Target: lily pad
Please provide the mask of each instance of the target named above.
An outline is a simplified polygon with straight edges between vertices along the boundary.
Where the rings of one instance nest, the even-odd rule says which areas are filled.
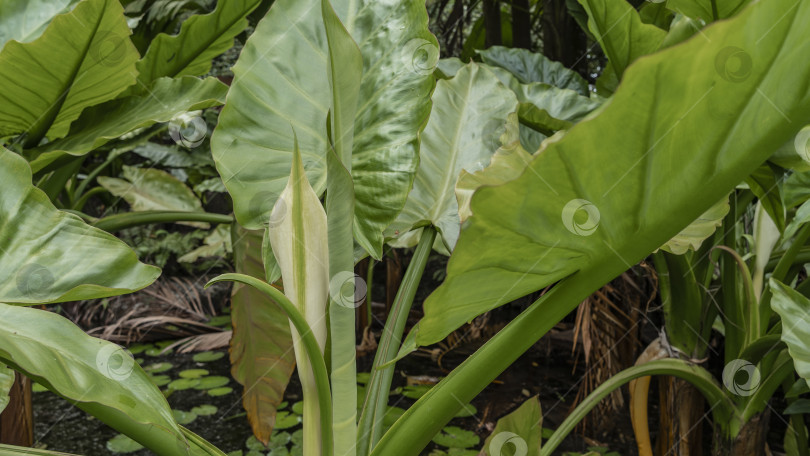
[[[358,372],[357,375],[357,382],[358,384],[367,385],[369,381],[370,377],[370,373],[366,372]]]
[[[179,391],[195,388],[199,383],[201,379],[193,378],[182,378],[175,380],[168,384],[168,387],[170,390]]]
[[[107,441],[106,446],[108,450],[114,453],[129,453],[137,451],[143,448],[141,444],[123,434],[119,434]]]
[[[276,422],[275,429],[287,429],[295,426],[302,422],[301,415],[291,414],[285,411],[279,411],[276,416]]]
[[[409,385],[402,388],[401,395],[411,399],[417,400],[426,394],[432,387],[432,385]]]
[[[221,376],[210,376],[206,377],[199,378],[199,383],[193,387],[196,389],[207,390],[218,388],[226,385],[230,382],[229,378]]]
[[[221,387],[219,388],[214,388],[207,391],[207,395],[214,397],[226,395],[232,392],[234,390],[230,387]]]
[[[190,423],[194,421],[198,417],[196,413],[189,411],[176,410],[172,410],[173,415],[178,424],[185,425]]]
[[[252,435],[246,440],[245,445],[249,450],[254,451],[262,451],[266,450],[265,445],[261,442],[253,435]]]
[[[285,447],[277,447],[279,448],[274,448],[270,450],[267,454],[267,456],[290,456],[291,454],[289,450]]]
[[[299,402],[294,403],[291,408],[292,412],[301,415],[303,414],[303,401],[299,401]]]
[[[183,371],[179,373],[179,376],[183,378],[200,378],[205,376],[209,374],[209,371],[204,369],[189,369]]]
[[[147,349],[154,348],[154,345],[150,344],[133,344],[127,348],[130,353],[134,355],[140,354],[141,353],[147,350]]]
[[[291,438],[291,442],[292,442],[294,446],[302,446],[303,444],[303,431],[304,430],[300,429],[292,433]]]
[[[168,384],[172,381],[170,377],[167,375],[150,375],[150,379],[153,383],[154,384],[159,387],[164,386]]]
[[[204,405],[197,406],[191,409],[191,412],[199,416],[208,416],[213,415],[217,413],[218,409],[217,407],[209,404],[202,404]]]
[[[174,366],[170,363],[166,362],[162,362],[158,363],[155,363],[145,367],[143,369],[148,372],[153,374],[157,373],[161,373],[169,370]]]
[[[206,351],[208,352],[203,352],[196,354],[192,357],[193,361],[201,363],[210,362],[218,360],[224,357],[225,353],[224,352],[220,352]]]
[[[272,450],[282,448],[286,449],[286,445],[291,441],[291,436],[287,431],[278,432],[274,429],[269,442],[268,448]]]
[[[156,357],[166,355],[172,353],[172,350],[169,350],[163,351],[163,349],[158,347],[153,347],[145,350],[144,353],[148,356]]]
[[[478,436],[474,432],[462,429],[455,426],[447,426],[431,440],[438,445],[449,448],[469,448],[478,445],[480,440]]]

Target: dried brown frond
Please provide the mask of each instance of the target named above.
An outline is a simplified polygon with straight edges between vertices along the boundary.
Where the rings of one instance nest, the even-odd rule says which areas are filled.
[[[632,366],[640,349],[640,330],[645,320],[642,313],[646,312],[657,293],[657,278],[653,270],[645,262],[626,272],[588,297],[578,308],[574,330],[573,353],[583,355],[586,370],[578,390],[572,409],[596,388],[623,369]],[[613,392],[596,406],[595,413],[591,413],[580,425],[580,431],[584,433],[589,425],[595,427],[597,432],[610,431],[615,424],[614,416],[624,407],[625,401],[623,393],[620,389]],[[578,355],[575,359],[574,371],[577,366]]]

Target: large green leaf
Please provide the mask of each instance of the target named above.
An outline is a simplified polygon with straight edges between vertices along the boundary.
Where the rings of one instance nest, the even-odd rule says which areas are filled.
[[[668,0],[667,3],[668,8],[692,18],[700,19],[705,22],[710,22],[715,20],[727,18],[735,14],[748,3],[748,0]]]
[[[139,168],[123,165],[123,179],[102,176],[97,179],[99,184],[113,194],[126,200],[131,207],[131,211],[150,211],[154,210],[165,211],[192,212],[202,212],[203,210],[201,202],[190,188],[169,173],[153,168]],[[179,222],[192,226],[203,228],[208,228],[209,224],[202,222]]]
[[[9,393],[15,381],[15,375],[14,371],[0,362],[0,414],[9,403]]]
[[[433,344],[480,313],[569,277],[557,286],[586,293],[597,288],[656,249],[705,212],[770,155],[775,146],[785,143],[810,117],[810,92],[805,81],[810,74],[810,62],[800,56],[810,51],[810,30],[799,24],[810,19],[810,2],[803,2],[789,21],[782,14],[792,0],[782,0],[753,6],[734,19],[707,27],[701,36],[638,61],[627,72],[617,93],[598,115],[578,123],[557,142],[547,141],[522,176],[501,186],[480,188],[472,198],[472,212],[449,263],[447,279],[424,303],[425,317],[412,335],[420,345]],[[715,71],[715,59],[730,47],[744,49],[754,64],[745,78],[730,79],[721,71]],[[558,302],[553,313],[563,315],[577,304],[573,302]]]
[[[484,63],[505,69],[514,75],[521,83],[526,84],[534,82],[540,82],[561,88],[574,90],[582,95],[589,96],[589,90],[587,82],[576,72],[567,68],[560,63],[551,60],[541,54],[518,48],[510,48],[499,46],[493,46],[485,50],[477,51]]]
[[[213,153],[223,180],[234,198],[235,214],[244,227],[256,229],[264,223],[290,172],[292,144],[291,122],[298,136],[308,177],[317,194],[323,193],[326,181],[326,116],[332,102],[327,65],[327,43],[321,15],[317,14],[321,0],[281,0],[276,2],[248,41],[234,69],[235,78],[212,139]],[[382,233],[403,207],[417,164],[418,134],[428,117],[433,79],[431,74],[438,54],[436,40],[427,29],[427,16],[424,4],[402,0],[386,2],[340,0],[333,2],[335,10],[362,53],[364,68],[353,129],[354,133],[351,171],[355,185],[355,237],[365,249],[376,256],[381,256]]]
[[[29,43],[8,42],[0,54],[0,129],[0,136],[14,135],[26,133],[25,146],[36,146],[43,137],[54,139],[65,135],[71,122],[78,118],[83,109],[111,99],[135,82],[135,63],[139,56],[129,39],[130,33],[119,0],[84,0],[70,12],[56,17],[39,38]]]
[[[92,414],[119,431],[123,432],[159,454],[186,454],[186,442],[161,391],[153,384],[150,378],[124,349],[117,345],[89,336],[65,318],[50,312],[0,303],[0,360],[51,390],[73,402],[80,408]],[[189,454],[208,454],[195,451]]]
[[[0,267],[0,302],[32,304],[84,300],[128,293],[148,286],[158,277],[159,269],[139,263],[136,255],[122,242],[108,233],[87,225],[76,216],[57,210],[44,193],[32,185],[30,167],[23,158],[5,149],[0,149]]]
[[[79,0],[6,0],[0,3],[0,50],[10,40],[15,40],[22,43],[29,42],[39,37],[55,16],[70,11]]]
[[[209,78],[202,80],[192,77],[184,77],[176,79],[162,78],[155,81],[146,94],[136,95],[114,100],[86,109],[79,118],[72,124],[67,137],[48,143],[31,151],[38,156],[31,164],[35,171],[40,169],[66,154],[83,155],[133,130],[146,127],[156,123],[170,121],[180,113],[202,109],[223,104],[228,87],[214,78]],[[200,121],[193,121],[194,133],[188,135],[190,142],[195,142],[197,136],[203,137],[207,133],[207,127],[200,117]],[[206,131],[197,131],[198,127]],[[177,136],[182,141],[184,137]]]
[[[494,74],[485,67],[475,64],[470,64],[460,70],[452,79],[439,81],[433,96],[434,106],[422,137],[419,168],[416,174],[414,184],[404,208],[392,225],[386,231],[386,235],[392,237],[409,232],[412,228],[432,224],[439,232],[447,250],[452,251],[458,238],[460,227],[459,208],[454,192],[459,175],[462,171],[473,172],[487,165],[499,145],[498,139],[503,132],[509,114],[517,110],[518,104],[514,93],[502,84]]]
[[[235,282],[231,297],[233,334],[230,344],[231,373],[235,380],[244,386],[242,401],[255,436],[264,443],[268,443],[275,424],[277,408],[283,400],[285,390],[295,367],[295,361],[289,323],[286,315],[280,307],[266,295],[255,288]],[[262,279],[265,273],[260,254],[262,246],[262,232],[245,230],[237,226],[234,230],[234,261],[236,271]]]
[[[666,35],[665,31],[653,25],[643,23],[637,11],[625,0],[579,0],[589,14],[588,27],[601,46],[610,62],[610,68],[620,80],[629,65],[638,58],[656,51]]]
[[[210,71],[212,59],[223,53],[233,46],[233,38],[245,29],[247,22],[246,16],[262,2],[258,0],[229,0],[218,3],[214,11],[205,15],[195,15],[183,22],[180,32],[176,35],[160,34],[152,40],[146,53],[136,66],[139,73],[138,80],[140,84],[147,86],[157,79],[165,76],[174,77],[186,75],[198,76]]]
[[[541,405],[536,395],[523,403],[515,410],[498,420],[490,436],[486,439],[482,451],[487,456],[514,456],[518,455],[531,456],[539,456],[540,452],[542,436],[542,416]]]
[[[789,354],[793,360],[797,373],[810,385],[810,300],[797,291],[772,278],[769,283],[772,294],[771,307],[780,317],[782,321],[781,339],[787,345]]]

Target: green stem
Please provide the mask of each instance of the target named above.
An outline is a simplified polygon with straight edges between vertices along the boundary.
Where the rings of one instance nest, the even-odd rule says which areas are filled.
[[[437,233],[433,227],[426,227],[423,232],[396,296],[387,320],[378,347],[367,387],[367,391],[358,427],[357,452],[358,456],[367,456],[382,436],[384,428],[383,420],[388,404],[388,397],[394,372],[394,364],[385,365],[396,357],[409,313],[419,284],[423,274]]]
[[[83,194],[88,184],[94,180],[101,172],[114,162],[114,160],[120,156],[120,153],[110,152],[107,158],[98,166],[90,172],[87,176],[79,185],[76,190],[76,194],[81,195]]]
[[[735,415],[735,406],[709,372],[702,368],[678,359],[663,359],[628,368],[613,376],[594,390],[574,409],[541,448],[540,456],[550,456],[564,439],[599,401],[626,383],[637,378],[653,375],[669,375],[683,379],[695,386],[704,396],[707,400],[717,423],[728,425]]]
[[[780,334],[771,334],[760,337],[745,348],[740,355],[740,359],[756,364],[766,355],[776,349],[780,349],[785,347],[784,343],[782,343]]]
[[[106,188],[100,187],[96,187],[81,195],[81,196],[77,201],[72,204],[72,209],[76,210],[81,211],[86,204],[89,198],[97,194],[107,192]],[[79,194],[77,190],[77,194]]]
[[[746,422],[765,409],[767,403],[786,378],[794,373],[794,363],[786,349],[779,353],[775,365],[767,369],[761,369],[761,373],[767,373],[767,377],[763,378],[753,394],[747,397],[742,412],[742,423]]]
[[[98,228],[110,232],[116,232],[126,228],[142,225],[156,223],[185,222],[205,222],[217,224],[228,224],[233,222],[233,216],[221,214],[202,212],[160,211],[144,211],[140,212],[132,212],[112,215],[100,219],[93,225]]]
[[[50,451],[33,448],[20,447],[2,444],[0,444],[0,454],[7,456],[78,456],[76,455],[72,455],[67,453]]]
[[[283,309],[301,337],[303,345],[310,362],[317,386],[318,402],[320,407],[321,441],[322,455],[332,456],[333,439],[332,426],[332,412],[330,386],[330,381],[324,358],[317,341],[308,323],[296,307],[282,292],[271,285],[259,279],[244,274],[228,273],[219,276],[211,280],[206,286],[223,281],[233,281],[249,285],[268,295],[272,299]]]

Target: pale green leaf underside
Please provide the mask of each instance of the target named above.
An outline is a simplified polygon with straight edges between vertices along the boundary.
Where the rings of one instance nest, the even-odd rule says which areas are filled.
[[[125,294],[142,288],[152,283],[160,273],[159,269],[139,263],[136,254],[114,236],[85,224],[76,216],[57,210],[44,193],[32,186],[30,168],[23,158],[5,149],[0,149],[0,275],[0,302],[33,304],[81,300]]]
[[[29,42],[39,37],[55,16],[70,11],[79,0],[6,0],[0,3],[0,49],[10,40],[15,40],[22,43]]]
[[[789,19],[782,12],[795,4],[790,0],[755,4],[732,20],[713,24],[699,37],[637,61],[628,70],[619,89],[598,116],[580,122],[558,141],[539,153],[522,176],[499,187],[480,188],[472,199],[472,213],[448,266],[447,280],[425,301],[425,316],[415,334],[420,345],[434,343],[482,312],[549,285],[579,271],[572,279],[585,281],[590,289],[615,276],[660,246],[706,211],[794,134],[810,117],[810,61],[801,57],[810,51],[810,30],[802,25],[810,19],[810,3],[802,2]],[[717,55],[730,45],[744,50],[754,63],[743,79],[730,80],[725,73],[714,71]]]
[[[778,281],[770,279],[770,287],[772,294],[771,307],[780,317],[782,321],[782,328],[781,339],[787,345],[788,351],[793,361],[797,372],[810,386],[810,301],[795,290]]]
[[[713,234],[717,227],[721,226],[723,219],[729,210],[728,198],[726,197],[717,202],[699,217],[660,248],[666,251],[675,254],[684,254],[690,249],[697,251],[704,240]]]
[[[489,65],[505,69],[517,78],[520,83],[526,84],[536,82],[548,84],[560,88],[573,90],[581,95],[588,96],[589,92],[588,83],[576,72],[564,67],[561,63],[553,61],[541,54],[518,48],[509,48],[501,46],[493,46],[485,50],[476,51],[482,58],[483,62]]]
[[[386,236],[395,237],[398,233],[405,234],[414,227],[429,223],[437,228],[446,247],[450,250],[455,246],[460,228],[459,208],[454,192],[459,175],[462,171],[473,172],[488,165],[493,154],[500,147],[499,138],[503,132],[509,114],[517,110],[518,102],[512,91],[503,85],[494,74],[485,67],[475,64],[470,64],[460,70],[452,79],[439,81],[433,96],[433,109],[422,137],[420,160],[413,187],[404,208],[395,221],[386,231]]]
[[[327,69],[326,39],[320,13],[320,0],[295,1],[281,0],[274,5],[248,41],[234,69],[235,79],[212,140],[213,153],[220,173],[234,200],[236,217],[244,226],[255,229],[267,222],[269,214],[289,175],[292,152],[291,123],[297,134],[308,178],[318,195],[324,191],[326,180],[326,117],[332,100]],[[403,0],[381,4],[375,1],[333,1],[335,9],[361,50],[364,69],[354,127],[352,174],[355,185],[355,238],[374,255],[381,254],[382,232],[403,206],[417,165],[417,136],[427,119],[430,108],[429,96],[433,86],[432,67],[421,68],[420,52],[437,51],[435,38],[427,31],[427,15],[424,5]]]
[[[473,172],[462,171],[456,184],[455,193],[459,208],[459,215],[462,222],[471,216],[470,202],[475,191],[482,186],[495,186],[503,184],[518,177],[532,160],[532,156],[521,146],[519,134],[520,127],[518,123],[517,114],[510,114],[506,125],[506,129],[501,138],[502,145],[494,154],[489,165],[484,169]]]
[[[173,435],[183,439],[182,434],[162,393],[152,382],[149,377],[126,351],[118,345],[91,337],[65,318],[54,313],[30,308],[0,304],[0,360],[25,374],[32,379],[64,397],[76,402],[79,407],[89,411],[100,412],[105,416],[110,417],[112,409],[127,420],[149,426],[127,428],[129,433],[146,433],[145,429],[152,428],[166,433],[168,439]],[[123,425],[125,421],[119,418],[116,424]],[[170,446],[177,451],[179,442]],[[139,435],[130,435],[137,440]]]
[[[183,183],[167,172],[153,168],[138,168],[123,165],[123,179],[102,176],[97,179],[99,184],[114,195],[125,199],[130,206],[132,211],[153,211],[203,212],[202,204],[195,194]],[[182,222],[189,225],[207,229],[209,224],[202,222]]]
[[[50,139],[65,136],[71,122],[79,117],[83,109],[111,99],[135,82],[135,63],[139,57],[129,38],[130,32],[118,0],[84,0],[69,13],[55,17],[43,34],[32,42],[23,44],[13,41],[8,42],[0,54],[0,86],[8,88],[0,93],[0,136],[14,135],[26,132],[36,140],[47,134]]]

